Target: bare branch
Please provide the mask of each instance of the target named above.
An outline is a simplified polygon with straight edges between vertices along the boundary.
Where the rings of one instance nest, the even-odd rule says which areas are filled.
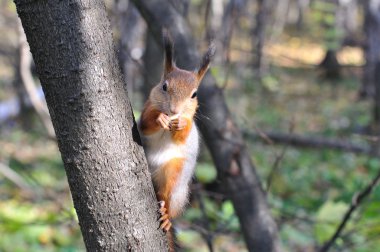
[[[271,170],[268,176],[267,181],[267,186],[266,190],[269,191],[273,178],[273,177],[276,173],[278,171],[280,162],[282,161],[288,148],[289,144],[286,144],[282,149],[280,154],[276,154],[276,158]],[[290,123],[289,130],[288,134],[292,134],[295,126],[294,120],[292,119]]]
[[[275,132],[263,132],[261,131],[257,134],[245,130],[243,133],[244,137],[252,139],[257,139],[261,140],[267,144],[287,144],[291,146],[297,147],[319,149],[331,149],[335,150],[367,155],[376,157],[379,156],[379,153],[374,152],[369,146],[358,144],[348,141],[337,139],[326,138],[320,137],[313,137],[305,136],[294,134],[287,134]]]
[[[55,138],[55,133],[53,127],[47,107],[38,96],[38,92],[30,69],[31,69],[32,57],[21,22],[19,21],[18,27],[19,43],[20,70],[20,76],[31,104],[36,112],[47,131],[49,137]]]
[[[373,190],[378,184],[380,180],[380,169],[378,173],[376,176],[362,191],[358,192],[353,195],[352,200],[350,207],[345,214],[340,224],[332,237],[320,248],[319,252],[327,252],[335,242],[337,238],[341,235],[341,233],[350,219],[354,211],[358,208],[365,198],[369,196]]]
[[[210,252],[212,252],[214,251],[213,246],[213,235],[210,231],[210,223],[207,216],[205,207],[203,199],[199,192],[195,194],[195,196],[200,205],[200,209],[202,213],[202,218],[203,220],[202,227],[204,227],[204,231],[200,233],[206,242],[207,245]]]
[[[1,174],[16,185],[17,186],[23,190],[29,191],[31,188],[29,184],[16,172],[7,165],[3,163],[0,163],[0,174]]]

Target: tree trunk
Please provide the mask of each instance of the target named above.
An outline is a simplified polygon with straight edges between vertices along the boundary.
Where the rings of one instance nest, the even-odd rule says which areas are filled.
[[[136,88],[135,86],[136,81],[135,80],[138,73],[138,68],[133,60],[139,60],[139,52],[141,49],[139,43],[145,32],[146,28],[144,22],[136,9],[133,4],[126,0],[115,0],[115,15],[117,20],[116,24],[118,32],[119,31],[117,44],[118,52],[118,56],[121,67],[127,86],[127,90],[129,94],[129,97],[132,101],[132,96],[133,92]]]
[[[374,107],[373,112],[374,110],[373,117],[373,130],[372,134],[377,135],[375,136],[380,136],[380,60],[379,58],[377,64],[376,62],[375,71],[375,80],[376,80],[375,84]],[[380,141],[377,141],[374,147],[376,152],[379,153],[380,151]]]
[[[363,73],[363,81],[362,86],[360,92],[360,96],[365,97],[373,97],[375,89],[375,69],[377,61],[379,61],[380,55],[380,2],[373,0],[366,0],[364,6],[365,4],[365,12],[364,29],[366,36],[365,51],[365,58],[366,62]]]
[[[238,215],[246,243],[249,251],[263,251],[267,252],[280,251],[276,225],[270,213],[266,200],[265,194],[262,189],[259,178],[256,172],[244,143],[240,132],[232,120],[224,99],[222,90],[215,85],[215,80],[209,73],[204,80],[199,91],[199,98],[200,108],[198,125],[209,148],[218,171],[218,175],[226,194],[232,201]],[[157,41],[161,43],[161,33],[162,27],[168,28],[174,40],[178,66],[188,69],[195,69],[199,56],[189,27],[185,21],[174,8],[165,2],[157,0],[133,0],[142,15],[153,32]]]
[[[341,67],[337,59],[337,54],[336,50],[331,49],[327,49],[325,56],[321,62],[318,66],[323,72],[323,76],[326,78],[335,79],[333,78],[338,78],[340,75],[340,69]]]
[[[145,50],[143,58],[144,66],[146,73],[144,73],[144,83],[142,87],[142,92],[145,99],[144,100],[148,99],[152,87],[156,85],[160,80],[161,75],[164,68],[163,63],[164,58],[163,56],[163,52],[157,43],[153,36],[152,32],[148,28],[146,34],[145,46]]]
[[[247,4],[247,0],[230,0],[224,10],[221,27],[219,27],[219,30],[214,32],[217,34],[219,33],[219,39],[221,42],[221,52],[224,62],[230,62],[230,46],[234,28],[235,28],[238,21],[243,15],[243,13],[246,9]]]
[[[188,0],[170,0],[171,4],[180,12],[183,17],[187,18],[189,9],[190,1]]]
[[[260,79],[265,71],[266,66],[264,60],[263,54],[266,35],[266,29],[269,17],[271,10],[272,1],[268,0],[257,0],[257,11],[255,21],[255,25],[252,34],[252,41],[253,43],[252,48],[254,51],[253,67],[256,70],[257,76]]]
[[[310,0],[297,0],[296,5],[297,3],[298,13],[299,11],[298,16],[296,24],[297,24],[297,28],[300,30],[303,29],[304,25],[304,18],[306,10],[309,8]]]
[[[326,49],[325,55],[322,60],[318,65],[318,67],[321,71],[323,77],[329,79],[335,79],[340,77],[341,67],[337,58],[337,51],[341,48],[342,42],[342,35],[339,33],[343,32],[343,28],[339,20],[339,15],[341,15],[340,9],[341,9],[340,1],[336,0],[321,0],[316,3],[312,7],[319,13],[320,17],[318,20],[320,27],[324,32],[323,39]],[[317,3],[319,3],[323,7],[318,7]]]
[[[360,12],[358,7],[359,4],[357,0],[352,0],[348,1],[339,1],[340,8],[338,8],[336,18],[337,16],[337,23],[340,28],[344,31],[343,45],[353,46],[357,46],[361,43],[358,38],[357,33],[359,27],[358,18]]]
[[[59,145],[74,203],[78,216],[87,251],[153,251],[167,251],[167,243],[164,235],[158,228],[156,200],[147,165],[132,112],[116,57],[112,38],[104,4],[102,0],[40,1],[15,0],[18,12],[28,39],[45,95]]]

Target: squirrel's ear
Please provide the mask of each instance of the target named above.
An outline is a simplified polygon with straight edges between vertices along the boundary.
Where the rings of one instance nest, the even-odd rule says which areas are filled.
[[[215,45],[212,43],[211,43],[207,51],[202,58],[202,60],[199,68],[197,72],[197,75],[199,82],[201,81],[207,71],[209,67],[210,62],[215,53]]]
[[[163,42],[165,51],[164,70],[164,75],[165,75],[172,71],[174,66],[173,57],[173,42],[167,29],[163,29]]]

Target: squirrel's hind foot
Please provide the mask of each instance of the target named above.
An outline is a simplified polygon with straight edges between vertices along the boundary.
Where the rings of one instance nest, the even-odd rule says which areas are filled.
[[[160,207],[159,210],[159,214],[160,212],[161,216],[159,220],[161,224],[160,227],[160,229],[165,230],[163,231],[168,232],[170,229],[172,225],[171,221],[170,223],[169,215],[167,213],[167,209],[165,207],[165,203],[164,201],[160,201],[158,202]]]

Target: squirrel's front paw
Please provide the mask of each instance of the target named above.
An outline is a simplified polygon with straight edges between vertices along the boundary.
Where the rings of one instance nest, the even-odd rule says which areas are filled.
[[[182,117],[177,117],[179,118],[172,119],[170,122],[170,130],[173,131],[179,131],[184,129],[187,125],[187,120]]]
[[[160,113],[156,121],[160,126],[162,128],[166,130],[170,130],[170,120],[169,116],[165,115],[167,114],[161,113]]]

